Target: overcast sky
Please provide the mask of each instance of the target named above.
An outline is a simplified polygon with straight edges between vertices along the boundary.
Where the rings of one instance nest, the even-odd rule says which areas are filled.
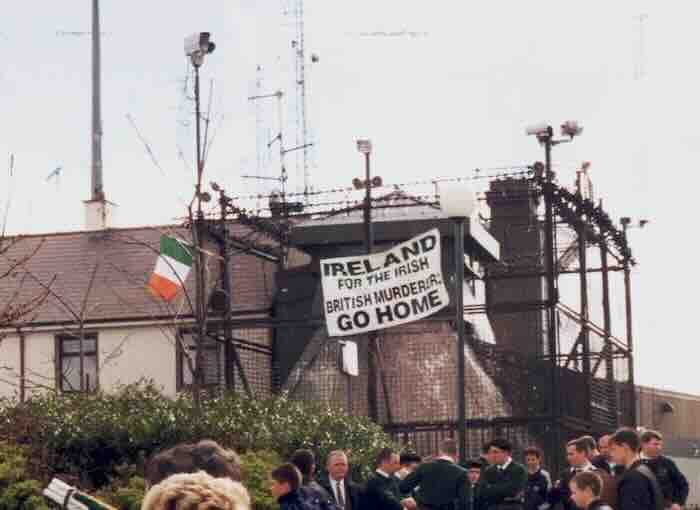
[[[633,274],[637,383],[700,394],[696,370],[698,354],[696,324],[696,213],[700,135],[697,128],[700,75],[696,69],[698,7],[695,2],[620,0],[616,2],[494,2],[336,1],[306,0],[306,55],[317,54],[320,61],[308,65],[308,108],[313,188],[345,186],[363,170],[354,139],[369,136],[374,144],[373,168],[386,182],[397,183],[437,176],[471,175],[471,169],[528,164],[543,157],[541,148],[523,133],[528,123],[577,119],[586,127],[582,137],[555,150],[554,159],[561,183],[572,184],[576,166],[589,160],[596,191],[614,218],[624,215],[651,220],[647,228],[629,232],[639,265]],[[240,176],[257,172],[255,109],[246,98],[255,92],[256,65],[264,68],[263,94],[281,88],[290,96],[283,109],[286,146],[295,144],[291,47],[293,19],[282,14],[290,2],[222,1],[179,2],[122,0],[102,2],[104,158],[106,196],[118,204],[117,226],[166,223],[182,216],[193,186],[190,102],[182,90],[187,68],[182,48],[183,36],[199,30],[210,30],[218,47],[202,68],[203,90],[214,80],[210,135],[214,134],[205,179],[217,181],[233,193],[250,193],[269,188]],[[13,3],[0,22],[0,116],[0,162],[15,156],[15,172],[1,171],[2,203],[10,196],[9,231],[28,233],[73,230],[83,227],[83,200],[89,198],[90,136],[90,37],[65,33],[90,30],[90,1]],[[272,101],[262,105],[263,129],[275,136],[278,115]],[[623,320],[621,286],[616,284],[613,310],[616,326]],[[290,189],[300,188],[294,157],[289,157]],[[136,131],[150,146],[159,166],[154,165]],[[59,165],[64,169],[59,179],[46,177]],[[275,159],[263,171],[276,175]],[[639,15],[646,15],[641,38]]]

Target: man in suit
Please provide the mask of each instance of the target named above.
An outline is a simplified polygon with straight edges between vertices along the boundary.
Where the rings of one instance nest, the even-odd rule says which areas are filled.
[[[344,451],[341,450],[331,451],[327,458],[326,468],[328,475],[328,479],[321,482],[322,487],[332,496],[338,508],[342,510],[360,510],[360,499],[361,495],[360,488],[351,482],[347,476],[349,468],[348,460]]]
[[[639,456],[640,440],[636,431],[630,428],[621,428],[610,438],[610,453],[611,459],[615,464],[625,466],[625,470],[618,480],[617,487],[617,510],[663,510],[665,505],[664,497],[656,477],[648,466],[643,464]]]
[[[521,510],[523,506],[523,499],[527,483],[527,471],[525,467],[513,461],[511,456],[512,448],[510,442],[504,439],[497,438],[487,443],[489,460],[492,464],[483,472],[480,483],[479,492],[479,505],[482,510],[504,510],[508,509]]]
[[[570,482],[578,473],[585,472],[595,472],[603,481],[600,500],[604,503],[615,508],[616,498],[616,489],[614,481],[610,474],[593,466],[589,459],[589,446],[586,440],[580,438],[567,443],[566,450],[567,461],[570,467],[563,471],[555,486],[550,492],[549,501],[552,506],[559,504],[565,510],[576,510],[576,504],[571,500]]]
[[[444,439],[441,444],[437,456],[434,460],[418,465],[416,469],[400,482],[399,486],[401,493],[410,493],[419,486],[415,494],[415,500],[420,510],[465,510],[469,497],[470,487],[466,470],[456,464],[457,452],[457,442],[452,439]]]
[[[377,469],[370,477],[367,482],[361,505],[362,510],[401,510],[405,508],[408,510],[416,510],[416,501],[412,498],[401,498],[399,487],[398,480],[394,475],[400,468],[400,457],[392,448],[386,448],[380,451],[377,460]]]
[[[689,485],[687,479],[679,469],[673,460],[661,454],[663,443],[663,438],[660,432],[652,430],[645,430],[641,435],[641,448],[642,452],[640,456],[642,462],[648,466],[654,473],[661,487],[665,501],[665,506],[671,510],[679,510],[685,505],[689,492]]]

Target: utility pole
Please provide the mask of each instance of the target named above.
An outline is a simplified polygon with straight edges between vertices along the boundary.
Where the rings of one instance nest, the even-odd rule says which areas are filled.
[[[627,249],[624,255],[623,261],[625,296],[626,324],[626,330],[628,354],[628,378],[630,385],[630,415],[633,421],[630,425],[635,426],[637,418],[636,409],[636,400],[634,380],[633,332],[631,294],[631,264],[627,232],[632,219],[628,217],[623,217],[620,221],[623,228],[624,243]]]
[[[388,385],[385,374],[381,366],[381,357],[376,331],[368,332],[368,403],[369,417],[377,423],[379,419],[379,412],[376,383],[378,371],[384,395],[385,409],[388,424],[393,422]],[[353,184],[356,189],[365,189],[365,197],[363,205],[363,217],[365,248],[366,254],[371,254],[374,249],[374,234],[371,216],[371,189],[382,185],[382,179],[378,176],[371,178],[370,159],[372,148],[371,140],[357,140],[357,150],[365,156],[365,177],[364,181],[357,178],[353,180]]]
[[[545,150],[545,164],[543,170],[541,162],[537,164],[539,173],[544,171],[545,235],[545,256],[544,256],[547,292],[546,308],[547,328],[547,349],[550,362],[550,405],[551,419],[550,442],[551,465],[556,472],[559,468],[560,460],[559,456],[561,431],[560,427],[561,411],[558,380],[559,370],[557,335],[557,321],[556,308],[559,301],[557,285],[557,278],[554,231],[555,226],[553,205],[554,177],[552,170],[552,147],[564,143],[570,142],[584,130],[576,121],[566,121],[561,126],[561,134],[569,139],[554,139],[554,132],[552,127],[544,123],[529,127],[525,130],[527,135],[534,135]]]
[[[560,447],[558,379],[558,371],[556,319],[556,305],[558,301],[558,292],[556,286],[554,243],[554,217],[552,200],[553,178],[551,167],[551,156],[553,137],[553,129],[548,125],[546,137],[542,137],[545,150],[545,172],[546,190],[544,194],[545,210],[545,256],[547,295],[546,315],[547,319],[547,345],[550,362],[550,381],[551,389],[550,393],[551,427],[551,450],[555,468],[558,468],[558,451]]]
[[[194,259],[196,264],[196,341],[195,372],[193,376],[193,386],[195,407],[197,412],[201,412],[201,390],[204,384],[203,349],[207,332],[207,312],[206,275],[203,237],[205,233],[205,223],[202,207],[202,202],[211,200],[211,195],[202,192],[201,185],[204,164],[201,147],[201,125],[199,69],[203,63],[205,55],[212,53],[215,48],[208,32],[200,32],[187,37],[184,44],[185,54],[189,57],[195,72],[195,82],[194,86],[195,98],[196,159],[197,163],[197,171],[195,188],[196,216],[192,214],[192,205],[190,205],[190,218],[195,255]]]

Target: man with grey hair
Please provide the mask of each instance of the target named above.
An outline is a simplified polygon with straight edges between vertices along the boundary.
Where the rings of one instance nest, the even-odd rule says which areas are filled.
[[[345,452],[341,450],[336,450],[329,453],[326,464],[326,468],[328,475],[328,479],[322,481],[322,486],[332,497],[337,506],[342,510],[359,510],[360,506],[361,491],[360,488],[351,482],[348,477],[349,465],[347,456]]]

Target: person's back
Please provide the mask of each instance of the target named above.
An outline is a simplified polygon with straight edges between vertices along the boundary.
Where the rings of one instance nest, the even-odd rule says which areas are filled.
[[[639,458],[640,440],[636,430],[624,428],[617,431],[610,439],[610,452],[611,458],[615,464],[626,466],[626,471],[617,479],[617,510],[663,510],[664,506],[663,496],[655,476],[649,468],[643,464]]]
[[[430,462],[422,463],[399,484],[399,488],[402,493],[408,494],[417,488],[414,497],[419,508],[427,508],[433,510],[449,510],[466,507],[469,497],[469,493],[471,486],[468,482],[467,470],[455,464],[455,458],[457,454],[457,446],[455,440],[444,440],[441,446],[438,458]]]

